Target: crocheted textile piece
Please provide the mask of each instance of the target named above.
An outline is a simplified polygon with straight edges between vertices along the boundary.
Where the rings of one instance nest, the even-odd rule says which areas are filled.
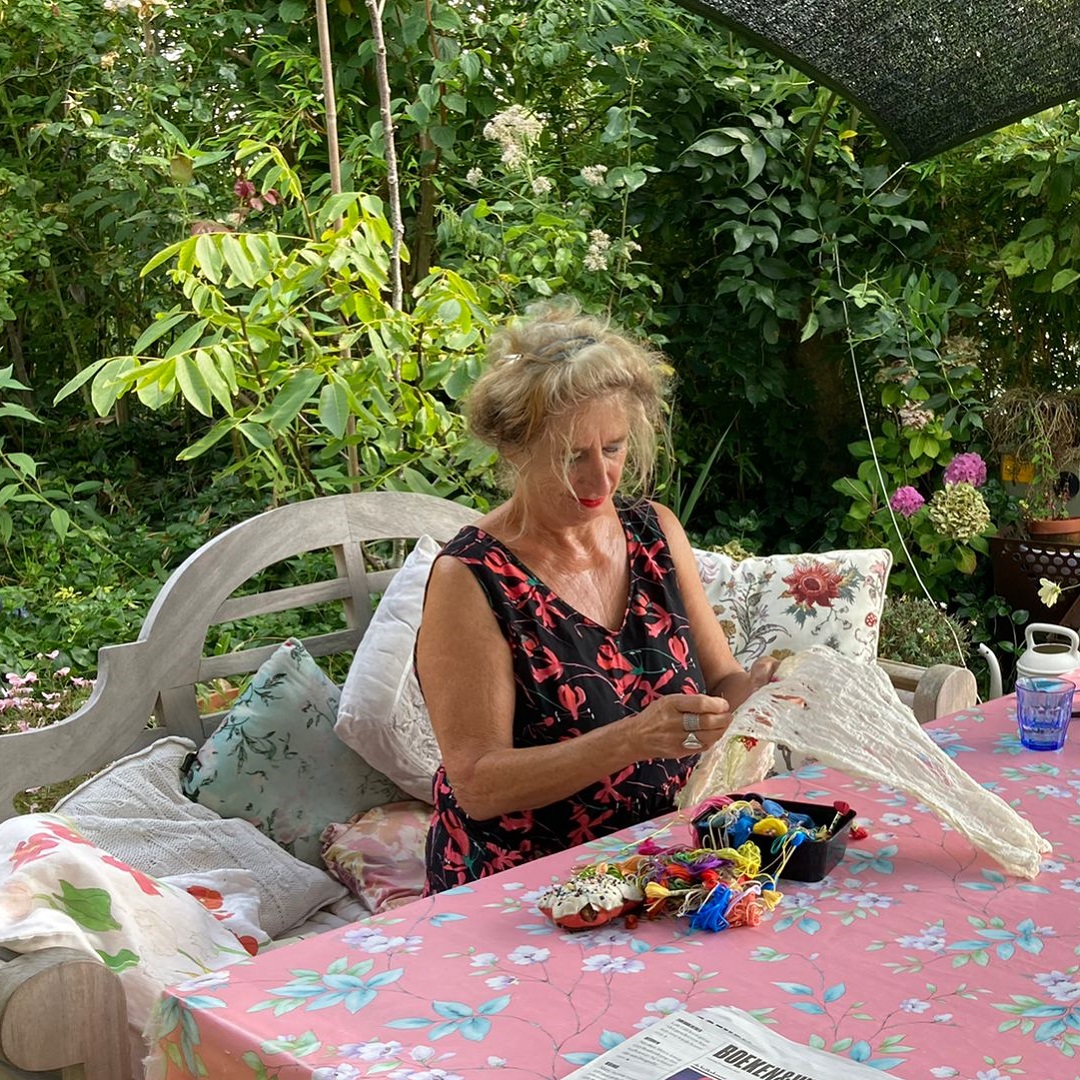
[[[1040,870],[1040,854],[1051,850],[1051,844],[997,795],[980,786],[931,740],[908,707],[900,702],[886,674],[876,665],[857,662],[817,645],[784,661],[777,670],[778,680],[756,691],[736,712],[726,735],[703,755],[677,800],[680,807],[691,808],[710,796],[744,790],[763,779],[773,764],[773,743],[785,744],[849,775],[865,777],[915,796],[951,827],[1017,877],[1034,878]]]

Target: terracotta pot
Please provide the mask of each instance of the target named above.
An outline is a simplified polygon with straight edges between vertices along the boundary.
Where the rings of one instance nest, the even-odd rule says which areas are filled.
[[[1043,519],[1027,521],[1026,526],[1029,536],[1033,538],[1039,538],[1062,543],[1080,543],[1080,518],[1068,518],[1064,519]]]

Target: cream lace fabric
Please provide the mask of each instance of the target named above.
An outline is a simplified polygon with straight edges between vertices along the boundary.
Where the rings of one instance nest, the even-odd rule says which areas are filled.
[[[775,742],[848,774],[872,779],[917,797],[951,827],[1017,877],[1034,878],[1040,870],[1040,857],[1052,845],[998,796],[980,786],[930,739],[907,706],[900,702],[886,674],[877,665],[854,661],[817,645],[784,661],[778,669],[779,680],[757,691],[738,709],[725,736],[702,756],[677,802],[686,809],[713,795],[743,790],[763,779],[773,764]],[[749,748],[741,737],[758,740]]]

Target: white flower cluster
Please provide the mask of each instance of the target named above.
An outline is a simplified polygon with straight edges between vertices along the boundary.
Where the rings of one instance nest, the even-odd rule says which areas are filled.
[[[600,271],[606,269],[608,265],[608,253],[612,245],[612,240],[603,230],[595,229],[589,233],[589,246],[583,261],[584,269],[591,271]]]
[[[934,413],[911,402],[909,402],[899,409],[899,417],[902,427],[906,429],[923,430],[934,418]]]
[[[607,166],[598,164],[583,167],[580,171],[581,176],[589,186],[594,187],[601,186],[605,180],[605,175],[608,170]]]
[[[615,241],[601,229],[594,229],[589,234],[589,246],[583,261],[584,269],[591,271],[599,271],[607,269],[613,256],[618,260],[628,259],[642,248],[635,241],[627,239]]]
[[[111,70],[114,66],[120,55],[118,51],[109,51],[99,57],[99,66],[104,70]]]
[[[544,196],[550,194],[554,187],[553,181],[546,177],[540,176],[533,179],[531,185],[533,193],[538,196]]]
[[[473,167],[466,173],[466,181],[471,185],[475,186],[481,183],[484,178],[484,173],[479,167]]]
[[[170,0],[103,0],[103,10],[112,13],[120,13],[129,9],[138,13],[140,17],[147,18],[151,16],[155,7],[166,7]]]
[[[502,149],[501,157],[504,164],[511,168],[520,166],[526,158],[525,148],[528,143],[538,138],[543,130],[543,123],[536,116],[520,105],[514,105],[494,116],[485,126],[483,130],[484,137],[499,144]]]

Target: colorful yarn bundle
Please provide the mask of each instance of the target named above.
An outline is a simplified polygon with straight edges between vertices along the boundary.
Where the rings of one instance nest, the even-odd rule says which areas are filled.
[[[716,850],[705,848],[686,849],[672,848],[650,856],[638,871],[644,894],[646,912],[650,917],[666,913],[678,916],[690,915],[692,928],[714,931],[745,925],[757,926],[765,910],[771,909],[781,898],[771,877],[761,874],[761,853],[754,843],[745,842],[739,848],[727,847]]]
[[[595,928],[619,916],[641,909],[650,919],[667,914],[679,917],[689,916],[692,928],[717,931],[731,927],[759,925],[763,912],[770,909],[782,898],[771,876],[761,874],[761,851],[749,841],[737,849],[714,850],[682,847],[660,848],[648,841],[623,862],[593,864],[577,872],[566,883],[553,886],[538,901],[539,910],[565,929]]]
[[[817,824],[810,815],[797,812],[767,798],[751,795],[744,797],[718,796],[705,801],[695,808],[692,815],[692,828],[697,842],[718,848],[742,845],[754,837],[770,855],[778,857],[778,861],[769,863],[770,875],[774,881],[781,873],[797,847],[804,843],[826,842],[841,828],[849,824],[855,814],[845,802],[833,803],[834,816],[828,824]]]

